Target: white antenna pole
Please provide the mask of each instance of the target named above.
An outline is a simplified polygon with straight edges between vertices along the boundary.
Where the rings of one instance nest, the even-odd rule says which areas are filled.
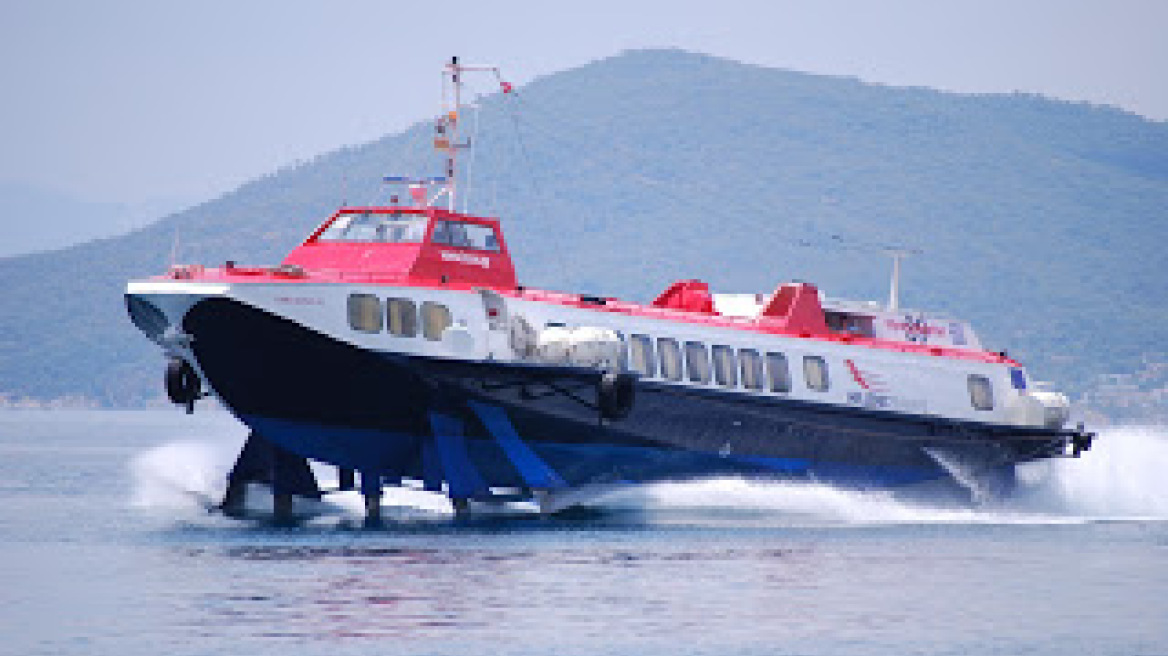
[[[893,264],[890,285],[889,299],[887,308],[890,312],[899,310],[899,296],[901,265],[901,260],[906,256],[919,254],[922,252],[915,249],[887,248],[885,252],[893,258]]]
[[[893,261],[893,265],[888,308],[891,312],[898,310],[899,304],[899,290],[900,268],[901,260],[903,256],[903,252],[892,252]]]

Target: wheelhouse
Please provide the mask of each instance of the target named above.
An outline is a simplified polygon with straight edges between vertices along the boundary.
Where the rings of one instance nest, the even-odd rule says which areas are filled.
[[[398,281],[412,284],[433,285],[477,286],[513,290],[517,285],[514,268],[497,219],[469,216],[432,207],[353,207],[340,209],[285,258],[282,265],[371,281]]]

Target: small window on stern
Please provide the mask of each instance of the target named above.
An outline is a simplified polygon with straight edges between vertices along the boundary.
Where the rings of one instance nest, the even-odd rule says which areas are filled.
[[[994,406],[993,391],[991,382],[987,377],[979,375],[969,375],[968,382],[971,404],[976,410],[983,411],[988,411],[993,410]]]

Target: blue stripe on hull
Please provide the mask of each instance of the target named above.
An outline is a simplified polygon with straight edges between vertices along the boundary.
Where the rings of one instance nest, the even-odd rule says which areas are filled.
[[[551,469],[561,486],[611,482],[648,482],[673,479],[729,475],[759,476],[816,481],[862,488],[900,486],[938,478],[937,470],[813,462],[805,459],[739,456],[628,445],[541,442],[526,446]],[[305,457],[343,467],[422,479],[428,478],[423,466],[422,449],[429,437],[367,429],[354,429],[246,415],[240,418],[253,429],[287,449]],[[534,487],[493,439],[465,439],[465,470],[475,474],[453,476],[457,496],[473,496],[482,491],[478,481],[494,487]]]

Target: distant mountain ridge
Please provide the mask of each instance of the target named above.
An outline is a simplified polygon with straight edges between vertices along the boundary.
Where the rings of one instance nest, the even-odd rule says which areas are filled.
[[[511,96],[483,99],[470,194],[472,210],[501,216],[524,284],[647,300],[677,278],[700,277],[721,291],[770,291],[780,280],[814,280],[829,296],[886,299],[888,262],[879,247],[892,243],[925,250],[904,265],[903,304],[969,318],[989,345],[1004,348],[1065,389],[1084,391],[1099,374],[1134,372],[1168,326],[1167,286],[1168,126],[1114,109],[1018,94],[973,96],[869,85],[859,81],[768,69],[675,50],[633,51],[536,80]],[[161,359],[127,321],[121,299],[126,279],[163,272],[175,242],[185,262],[276,262],[343,201],[359,204],[387,199],[378,182],[385,174],[434,174],[429,121],[369,144],[342,149],[243,185],[239,189],[121,237],[97,241],[56,252],[0,260],[0,395],[51,398],[77,394],[118,406],[160,396]]]

